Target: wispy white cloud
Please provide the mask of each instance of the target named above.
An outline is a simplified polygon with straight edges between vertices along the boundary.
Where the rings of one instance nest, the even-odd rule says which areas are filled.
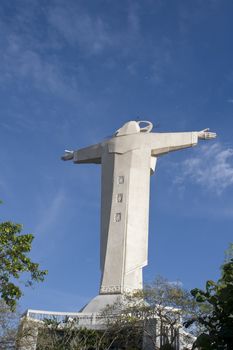
[[[233,98],[231,98],[226,101],[229,103],[233,103]]]
[[[48,234],[52,229],[54,230],[55,225],[59,218],[61,214],[62,209],[64,206],[65,200],[65,196],[64,189],[63,191],[62,189],[58,191],[54,197],[50,202],[51,203],[44,203],[44,209],[42,214],[40,217],[39,222],[35,229],[35,232],[39,234],[39,235],[47,233]]]
[[[196,155],[183,161],[179,166],[180,171],[174,180],[176,184],[180,184],[181,186],[185,186],[185,182],[189,181],[195,184],[198,184],[211,191],[217,194],[221,194],[224,190],[232,186],[233,186],[233,148],[223,146],[220,142],[209,145],[203,145],[196,151]]]
[[[148,70],[146,78],[157,84],[163,83],[168,67],[172,67],[171,46],[167,39],[162,39],[162,43],[158,43],[147,49],[145,43],[145,39],[142,34],[140,7],[139,3],[128,2],[121,26],[114,26],[113,21],[102,12],[93,13],[79,3],[75,2],[68,3],[61,1],[54,1],[43,8],[36,2],[26,10],[17,8],[13,23],[9,25],[2,21],[0,23],[0,29],[3,34],[0,43],[1,55],[0,80],[4,86],[7,82],[12,82],[20,89],[31,86],[44,92],[61,96],[66,99],[77,99],[81,94],[83,82],[86,87],[90,81],[89,72],[83,59],[96,57],[102,55],[103,60],[101,64],[109,69],[115,69],[118,63],[123,60],[128,73],[134,75],[139,74],[145,55],[148,55]],[[39,29],[36,18],[38,11],[43,19],[44,27]],[[66,60],[69,55],[75,59],[70,65],[70,59]]]
[[[7,38],[2,56],[1,75],[1,81],[6,83],[6,82],[14,80],[16,83],[28,79],[32,82],[35,88],[42,90],[46,92],[48,91],[54,94],[58,94],[64,96],[72,96],[77,88],[75,81],[65,76],[63,69],[55,58],[49,61],[38,51],[31,47],[26,43],[24,38],[16,33],[8,33]]]
[[[0,57],[1,61],[0,74],[0,81],[3,86],[13,82],[15,86],[21,89],[25,86],[32,86],[46,93],[47,92],[67,98],[76,99],[80,94],[80,83],[88,81],[88,73],[80,61],[80,57],[99,55],[113,49],[115,53],[112,57],[112,62],[115,62],[116,57],[124,57],[132,53],[134,47],[138,47],[140,32],[140,21],[137,6],[129,6],[124,25],[116,30],[113,28],[109,19],[98,13],[94,14],[89,12],[83,7],[73,2],[69,5],[64,2],[59,2],[46,6],[46,11],[42,11],[40,7],[32,6],[27,7],[27,12],[18,8],[11,24],[7,24],[2,20],[0,20],[0,28],[3,35],[0,41]],[[41,11],[45,25],[43,29],[47,34],[38,35],[35,18],[38,11]],[[72,56],[77,58],[74,64],[65,64],[65,58],[64,53],[72,51]]]
[[[154,50],[154,56],[153,63],[151,66],[151,75],[150,79],[153,83],[157,85],[162,83],[166,80],[167,71],[172,68],[172,49],[171,49],[169,40],[165,40],[164,45],[155,49]]]
[[[108,28],[107,23],[103,21],[103,19],[98,16],[94,17],[84,12],[76,6],[66,6],[59,6],[50,9],[48,19],[49,23],[70,45],[75,46],[77,45],[88,53],[91,54],[96,54],[100,53],[107,47],[112,44],[113,41]]]
[[[128,30],[131,36],[139,37],[141,30],[140,19],[139,12],[140,14],[139,4],[138,4],[135,2],[130,4],[128,12]]]
[[[135,51],[134,48],[140,46],[142,39],[141,35],[140,14],[139,4],[135,3],[130,3],[126,9],[125,21],[123,22],[121,27],[114,28],[112,24],[111,18],[105,16],[101,13],[95,13],[95,14],[88,12],[77,3],[67,6],[63,3],[50,8],[47,19],[50,27],[54,29],[55,38],[56,34],[67,44],[78,49],[81,55],[99,55],[113,49],[115,58],[124,57]]]

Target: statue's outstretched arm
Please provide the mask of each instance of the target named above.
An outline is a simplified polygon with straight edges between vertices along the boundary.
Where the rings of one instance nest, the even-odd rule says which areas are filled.
[[[150,133],[151,139],[151,147],[152,151],[151,156],[158,156],[169,152],[178,150],[195,146],[198,142],[198,139],[211,139],[216,137],[216,133],[209,132],[209,129],[205,129],[199,132],[189,132],[167,133]]]
[[[101,153],[102,149],[101,144],[97,144],[91,146],[74,151],[65,151],[65,155],[60,158],[63,160],[73,160],[74,163],[94,163],[98,164],[101,163]]]

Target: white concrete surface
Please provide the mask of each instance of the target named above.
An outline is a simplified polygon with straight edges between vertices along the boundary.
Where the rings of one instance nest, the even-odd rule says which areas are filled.
[[[112,138],[98,144],[72,152],[68,151],[61,159],[68,160],[73,159],[74,163],[92,163],[101,164],[102,169],[101,190],[101,228],[100,261],[101,274],[100,293],[103,297],[97,297],[83,309],[84,313],[88,310],[98,312],[101,307],[106,304],[109,299],[109,295],[123,294],[138,289],[142,289],[143,283],[142,270],[148,263],[148,232],[149,210],[150,177],[154,172],[157,158],[166,153],[194,146],[198,143],[198,139],[216,138],[216,134],[208,131],[208,129],[198,132],[160,133],[152,133],[152,123],[143,121],[144,127],[141,127],[142,122],[131,121],[120,127]]]

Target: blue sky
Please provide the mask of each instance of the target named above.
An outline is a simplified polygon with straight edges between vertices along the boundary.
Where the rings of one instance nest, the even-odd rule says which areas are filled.
[[[24,233],[31,232],[35,234],[31,257],[49,271],[46,281],[32,289],[27,289],[20,303],[22,310],[28,308],[75,311],[80,309],[89,299],[97,294],[99,281],[100,169],[99,165],[75,165],[60,161],[64,149],[77,149],[100,141],[112,133],[128,120],[150,120],[156,127],[156,132],[179,131],[196,131],[209,127],[219,135],[215,141],[200,142],[198,147],[164,156],[159,159],[156,173],[151,179],[151,194],[149,248],[149,265],[144,271],[144,281],[150,281],[159,274],[173,281],[179,279],[186,288],[202,287],[207,279],[218,279],[219,268],[224,258],[224,251],[232,240],[233,206],[233,50],[232,42],[233,24],[232,18],[233,2],[228,0],[184,1],[114,1],[30,0],[12,1],[2,0],[0,7],[0,89],[1,93],[0,136],[1,143],[0,154],[0,197],[5,202],[1,207],[1,220],[11,220],[24,224]]]

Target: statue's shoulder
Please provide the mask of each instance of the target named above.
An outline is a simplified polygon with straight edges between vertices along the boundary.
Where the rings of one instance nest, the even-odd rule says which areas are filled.
[[[114,153],[123,154],[130,151],[141,148],[145,143],[145,135],[141,134],[132,134],[134,135],[129,135],[114,137],[109,140],[106,144],[109,153]]]

